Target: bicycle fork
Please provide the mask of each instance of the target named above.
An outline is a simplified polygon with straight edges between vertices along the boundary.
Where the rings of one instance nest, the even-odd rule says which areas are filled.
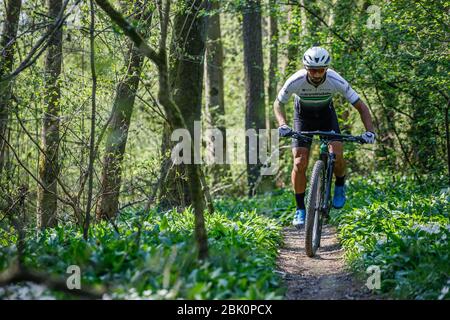
[[[334,166],[336,157],[334,153],[329,153],[326,159],[326,171],[322,181],[322,183],[326,183],[322,200],[323,202],[319,205],[321,206],[318,214],[320,214],[319,219],[319,227],[318,234],[321,235],[322,231],[323,219],[328,217],[328,213],[330,209],[331,184],[333,176]],[[319,236],[319,240],[318,247],[321,247],[321,236]]]
[[[323,200],[322,207],[322,212],[326,215],[328,215],[329,208],[331,196],[331,186],[333,175],[334,167],[336,159],[336,155],[334,153],[330,152],[328,156],[327,167],[326,172],[326,176],[325,181],[328,183],[323,187],[325,187],[324,202]]]

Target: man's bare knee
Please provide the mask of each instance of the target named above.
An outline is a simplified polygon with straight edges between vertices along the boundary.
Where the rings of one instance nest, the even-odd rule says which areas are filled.
[[[294,159],[294,170],[298,172],[305,172],[307,168],[307,160],[302,157],[299,157]]]
[[[298,148],[300,149],[295,149],[293,150],[294,158],[294,163],[293,170],[297,172],[302,172],[303,174],[306,170],[308,165],[308,162],[309,150],[305,148]]]

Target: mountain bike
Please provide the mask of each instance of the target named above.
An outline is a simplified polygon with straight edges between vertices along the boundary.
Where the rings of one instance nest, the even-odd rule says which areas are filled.
[[[305,249],[308,257],[313,257],[320,246],[322,227],[324,220],[328,218],[331,207],[332,200],[331,193],[333,174],[336,156],[333,152],[330,152],[328,146],[331,141],[336,140],[347,142],[365,143],[364,139],[360,136],[344,135],[335,133],[334,131],[306,131],[298,132],[294,131],[291,137],[305,141],[311,141],[314,136],[319,136],[321,141],[320,152],[320,158],[315,162],[309,184],[309,192],[307,198],[305,229]]]

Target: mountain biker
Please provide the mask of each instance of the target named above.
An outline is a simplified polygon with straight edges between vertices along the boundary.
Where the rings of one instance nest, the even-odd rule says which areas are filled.
[[[293,130],[287,125],[284,107],[292,95],[294,96],[294,131],[312,131],[316,130],[327,131],[333,130],[337,133],[340,133],[337,117],[333,105],[332,98],[335,93],[341,93],[358,111],[366,130],[362,137],[366,143],[375,143],[375,135],[370,112],[365,104],[347,82],[335,71],[328,68],[331,58],[326,49],[319,47],[312,47],[305,52],[303,58],[304,68],[293,74],[285,83],[279,92],[274,104],[274,112],[279,125],[278,131],[280,136],[287,137],[291,135]],[[293,225],[298,228],[304,226],[306,213],[304,200],[306,185],[306,172],[308,164],[309,150],[311,143],[304,142],[292,138],[293,167],[291,178],[296,200],[296,210]],[[333,207],[339,209],[343,207],[346,201],[345,192],[345,162],[343,156],[343,143],[336,139],[329,143],[330,151],[336,154],[334,173],[336,177],[333,201]]]

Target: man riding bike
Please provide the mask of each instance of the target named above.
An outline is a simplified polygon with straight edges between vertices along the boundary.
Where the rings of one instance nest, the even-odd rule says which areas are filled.
[[[306,51],[303,57],[304,68],[293,74],[285,83],[279,92],[274,104],[274,110],[279,126],[279,135],[286,138],[291,135],[293,131],[287,124],[284,107],[290,97],[294,94],[294,131],[301,131],[315,131],[315,130],[340,132],[337,117],[333,105],[332,97],[336,93],[342,94],[358,111],[366,130],[362,137],[366,143],[375,143],[375,135],[371,115],[367,107],[352,88],[336,71],[328,68],[331,58],[326,49],[319,47],[312,47]],[[305,207],[306,173],[311,142],[304,142],[297,139],[292,139],[292,151],[294,159],[291,179],[295,195],[297,209],[294,216],[293,225],[298,228],[304,227],[306,214]],[[336,177],[333,201],[333,207],[339,209],[343,207],[346,201],[345,192],[345,162],[343,156],[343,145],[341,141],[335,140],[330,142],[329,147],[336,156],[334,171]]]

